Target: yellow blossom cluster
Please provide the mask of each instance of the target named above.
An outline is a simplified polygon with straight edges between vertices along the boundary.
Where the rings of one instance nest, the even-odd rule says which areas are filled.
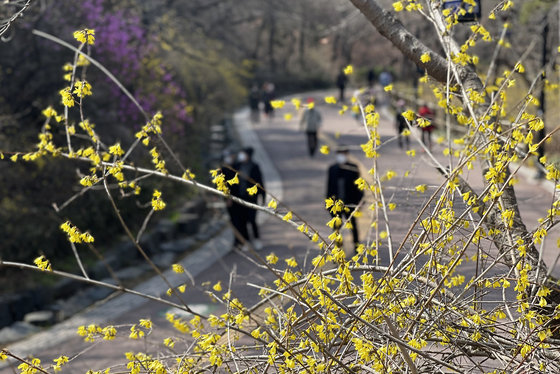
[[[76,40],[81,43],[86,44],[93,45],[95,42],[95,30],[86,28],[86,29],[75,31],[73,35]]]
[[[90,243],[94,242],[94,237],[90,234],[88,232],[82,233],[76,226],[72,225],[69,221],[66,221],[60,225],[61,230],[66,233],[70,242],[75,243]]]
[[[159,210],[163,210],[166,206],[166,204],[161,197],[161,192],[157,190],[154,190],[152,200],[151,202],[153,210],[157,211]]]

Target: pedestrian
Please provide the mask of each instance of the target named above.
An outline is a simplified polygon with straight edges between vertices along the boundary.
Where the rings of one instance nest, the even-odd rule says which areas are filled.
[[[226,201],[226,207],[230,221],[235,231],[233,244],[234,248],[242,248],[248,240],[247,223],[246,214],[244,206],[228,198]],[[234,152],[230,149],[226,149],[222,154],[222,158],[220,167],[220,171],[224,176],[225,181],[233,181],[237,173],[237,164]],[[230,195],[241,198],[239,188],[239,184],[233,183],[228,183]]]
[[[253,147],[247,147],[240,151],[237,158],[237,169],[239,173],[239,191],[240,197],[244,200],[254,204],[258,204],[258,197],[262,196],[262,203],[264,203],[265,197],[264,183],[260,167],[252,158],[254,151]],[[243,206],[244,210],[241,216],[245,219],[244,226],[248,233],[247,225],[252,228],[253,239],[252,244],[256,251],[262,249],[262,243],[260,240],[260,234],[256,219],[256,210],[248,207]],[[249,190],[257,186],[256,194]]]
[[[435,114],[430,108],[427,104],[423,104],[418,110],[418,116],[422,118],[417,121],[421,130],[421,139],[424,145],[431,151],[432,147],[431,133],[435,130],[435,126],[433,123],[434,117],[435,119]]]
[[[336,153],[336,162],[328,168],[327,191],[326,196],[336,200],[340,200],[344,203],[344,207],[341,213],[343,217],[347,219],[350,215],[353,209],[359,204],[363,197],[363,193],[354,182],[360,177],[359,167],[348,160],[349,150],[344,147],[340,147]],[[352,215],[350,221],[352,228],[353,241],[355,248],[359,243],[359,236],[356,221],[354,215]],[[340,230],[340,225],[334,229]],[[341,247],[343,243],[336,243]],[[335,215],[340,217],[338,213]]]
[[[310,156],[313,157],[317,148],[318,140],[318,131],[321,126],[322,122],[322,117],[319,111],[315,107],[313,98],[308,98],[307,101],[308,106],[307,106],[300,121],[300,129],[303,129],[305,131],[307,138],[308,151]]]
[[[339,101],[344,104],[344,93],[345,89],[348,79],[346,75],[342,69],[341,70],[336,79],[336,86],[338,87],[339,91]]]
[[[250,117],[252,125],[260,122],[260,111],[261,93],[259,89],[257,84],[253,84],[249,96]]]
[[[369,69],[367,73],[368,88],[371,90],[373,87],[375,80],[375,73],[373,69]]]
[[[266,82],[263,86],[263,93],[262,97],[264,104],[264,111],[265,115],[268,119],[272,118],[274,113],[274,109],[271,102],[274,100],[275,96],[275,88],[274,84],[270,82]]]
[[[406,149],[408,150],[410,147],[410,141],[409,136],[402,135],[405,130],[409,128],[406,120],[402,113],[405,108],[405,100],[399,99],[396,104],[395,113],[396,111],[396,116],[395,121],[396,119],[397,136],[399,148],[403,149],[403,143],[406,143]]]

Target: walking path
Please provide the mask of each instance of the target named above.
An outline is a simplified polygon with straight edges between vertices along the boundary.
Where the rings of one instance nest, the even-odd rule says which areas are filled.
[[[26,340],[10,345],[7,349],[23,357],[33,353],[47,363],[61,354],[71,356],[85,350],[82,356],[71,364],[71,372],[85,372],[89,369],[102,369],[122,359],[124,352],[162,349],[161,340],[176,333],[164,319],[169,307],[129,295],[122,295],[94,307]],[[328,155],[318,154],[312,158],[307,155],[305,134],[299,131],[297,116],[285,121],[284,114],[295,113],[288,104],[270,120],[263,118],[259,124],[250,126],[248,109],[235,114],[235,123],[243,146],[251,145],[255,150],[254,158],[261,165],[267,190],[308,224],[327,236],[331,232],[325,224],[330,218],[324,207],[326,172],[329,165],[334,162],[334,152]],[[238,298],[248,306],[259,300],[255,285],[271,283],[274,278],[269,272],[258,267],[244,254],[230,251],[232,233],[227,229],[184,260],[182,264],[190,273],[199,287],[187,288],[183,299],[203,313],[223,313],[222,304],[210,302],[207,293],[216,282],[221,281],[224,288],[230,287]],[[443,181],[433,167],[432,162],[413,140],[410,147],[416,149],[416,157],[410,157],[397,146],[392,116],[388,110],[383,109],[379,129],[382,143],[377,168],[377,173],[395,172],[396,176],[384,187],[387,202],[396,202],[396,209],[389,213],[390,230],[398,241],[416,216],[419,209],[430,194],[417,194],[415,185],[426,184],[429,192]],[[323,98],[335,91],[310,93],[298,96],[302,99],[312,96],[324,117],[321,144],[343,144],[351,147],[353,156],[361,162],[364,170],[370,169],[371,164],[358,149],[366,140],[362,124],[348,114],[339,116],[337,107],[324,104]],[[306,264],[318,251],[316,245],[284,222],[276,219],[268,219],[260,230],[265,249],[250,256],[265,256],[273,251],[279,258],[295,257],[300,264]],[[157,327],[152,334],[155,346],[147,348],[144,343],[127,339],[129,326],[120,328],[124,337],[115,349],[115,342],[100,342],[93,348],[75,334],[77,326],[92,323],[122,325],[137,323],[140,318],[150,318]],[[520,180],[516,187],[521,212],[530,231],[551,201],[550,185],[532,180],[530,176]],[[551,267],[556,259],[558,231],[550,232],[543,248],[543,259]],[[158,296],[167,289],[158,277],[139,285],[138,290]],[[169,271],[165,273],[173,284],[190,283],[188,278]],[[367,214],[360,220],[361,240],[370,240],[367,231],[369,224]],[[445,161],[440,146],[434,146],[434,152],[441,161]],[[259,222],[264,223],[266,215],[259,212]],[[11,373],[5,363],[0,373]]]

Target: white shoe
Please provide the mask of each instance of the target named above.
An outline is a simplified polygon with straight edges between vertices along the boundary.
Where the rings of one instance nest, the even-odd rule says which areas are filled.
[[[263,249],[263,245],[261,241],[259,239],[255,239],[252,244],[253,244],[254,249],[257,251],[259,251]]]

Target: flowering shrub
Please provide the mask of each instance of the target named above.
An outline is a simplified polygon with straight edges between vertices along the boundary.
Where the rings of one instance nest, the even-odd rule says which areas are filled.
[[[36,149],[28,152],[6,153],[13,162],[36,161],[49,156],[69,159],[88,165],[88,173],[79,181],[83,191],[98,186],[103,189],[117,216],[121,217],[113,195],[116,188],[124,194],[144,189],[143,176],[149,175],[195,187],[269,214],[307,237],[318,248],[310,264],[302,264],[294,257],[281,259],[272,252],[262,259],[256,252],[251,254],[257,264],[275,276],[273,284],[259,288],[262,302],[252,306],[244,305],[231,289],[219,282],[206,289],[212,298],[222,303],[227,311],[220,315],[202,315],[180,300],[187,285],[172,286],[160,272],[168,287],[166,294],[179,301],[158,300],[193,315],[188,319],[168,312],[166,318],[179,336],[165,336],[159,344],[162,351],[153,356],[145,352],[126,352],[124,361],[102,371],[123,370],[133,373],[183,373],[211,371],[306,373],[339,372],[558,372],[559,286],[548,277],[548,269],[536,247],[559,221],[558,201],[556,197],[534,231],[528,231],[521,219],[513,188],[516,170],[509,171],[514,162],[524,163],[539,147],[532,134],[545,124],[528,109],[536,100],[529,92],[512,123],[499,120],[505,116],[507,92],[520,65],[485,85],[467,64],[474,61],[467,53],[470,40],[460,55],[449,52],[444,59],[422,45],[414,45],[417,60],[436,78],[442,65],[453,70],[442,74],[444,86],[425,77],[442,109],[464,129],[464,135],[449,139],[443,152],[450,163],[444,166],[426,145],[419,145],[443,176],[440,185],[419,184],[409,192],[427,197],[409,230],[397,242],[390,230],[390,211],[402,208],[386,199],[385,188],[390,187],[398,173],[378,167],[383,141],[379,132],[380,117],[374,105],[354,97],[351,111],[359,114],[368,139],[361,147],[372,168],[354,183],[368,196],[356,208],[332,197],[325,200],[325,207],[333,216],[328,237],[307,223],[297,212],[273,197],[265,208],[231,196],[229,188],[239,182],[237,175],[229,180],[220,170],[211,170],[213,187],[206,185],[176,159],[168,160],[164,151],[165,115],[157,111],[137,130],[131,146],[106,142],[84,115],[85,103],[96,89],[87,79],[87,64],[79,63],[78,55],[97,33],[85,28],[74,35],[80,44],[73,61],[69,83],[60,92],[60,103],[43,111],[45,119]],[[143,319],[125,326],[82,325],[76,332],[88,342],[123,337],[135,341],[149,338],[155,327],[151,320]],[[356,216],[363,205],[373,212],[368,242],[358,244],[352,257],[345,254],[341,227],[350,228],[351,220],[340,215]],[[61,371],[70,359],[64,355],[47,364],[36,358],[24,359],[5,349],[0,352],[0,359],[17,358],[21,373]],[[450,52],[457,47],[447,36],[457,22],[457,17],[436,7],[430,10],[436,29]],[[94,236],[68,221],[61,226],[71,243],[94,242]],[[419,118],[410,108],[402,113],[407,123],[407,137],[429,125],[430,118]],[[465,177],[477,159],[487,166],[482,174],[484,189],[476,191]],[[57,274],[56,265],[40,255],[33,266],[0,260],[0,265],[25,267]],[[151,208],[145,219],[166,208],[165,197],[159,189],[150,190]],[[548,179],[558,185],[560,172],[556,166],[541,158]],[[150,162],[133,165],[127,157],[135,150],[149,156]],[[394,4],[395,10],[422,11],[422,5],[414,2]],[[354,1],[365,14],[380,14],[374,3]],[[393,23],[395,34],[406,32],[390,15],[384,14],[383,23]],[[488,41],[488,34],[476,26],[471,37]],[[124,220],[119,220],[132,242],[139,242]],[[381,249],[389,253],[390,263],[379,265]],[[176,263],[171,269],[182,275],[186,270]],[[247,187],[249,194],[257,193],[261,185]],[[274,105],[287,110],[287,102],[278,100]],[[296,111],[303,107],[300,100],[291,101]],[[324,100],[331,105],[340,105],[328,95]],[[70,115],[80,118],[76,127]],[[173,173],[172,167],[181,167],[180,173]]]

